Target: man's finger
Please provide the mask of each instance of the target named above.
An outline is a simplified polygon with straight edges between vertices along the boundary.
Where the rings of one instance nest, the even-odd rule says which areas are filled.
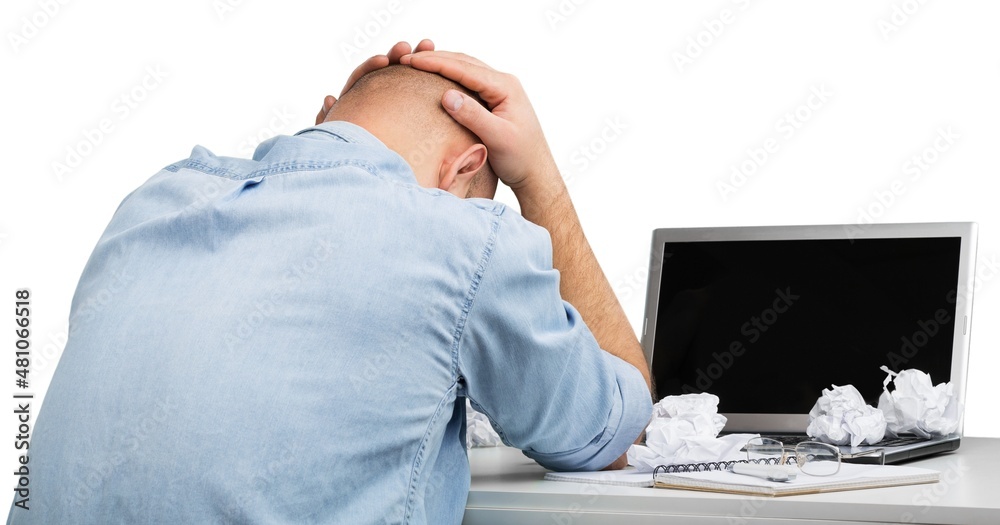
[[[390,64],[398,64],[402,56],[412,53],[412,50],[408,42],[399,42],[390,49],[387,55],[388,60]]]
[[[390,64],[400,64],[400,58],[415,52],[430,51],[434,51],[434,43],[428,39],[423,39],[418,44],[416,49],[411,49],[409,43],[404,41],[399,42],[391,48],[387,55]]]
[[[417,46],[415,50],[411,49],[409,43],[402,41],[395,44],[389,51],[387,55],[377,55],[368,59],[353,71],[345,85],[340,95],[343,96],[360,78],[369,73],[392,64],[399,64],[402,57],[407,56],[414,52],[434,51],[434,43],[428,39],[424,39]]]
[[[486,68],[487,69],[493,69],[490,65],[475,57],[453,51],[434,51],[433,49],[429,50],[435,52],[431,53],[427,53],[422,50],[418,49],[413,52],[413,56],[419,53],[425,56],[438,56],[446,58],[451,58]]]
[[[324,99],[324,102],[316,118],[316,125],[320,124],[326,120],[326,117],[333,106],[336,102],[337,99],[331,95],[327,95]]]
[[[494,70],[491,66],[474,57],[462,53],[431,49],[432,54],[424,50],[416,49],[412,54],[406,55],[400,58],[400,63],[406,65],[410,65],[410,61],[413,56],[435,56],[445,58],[449,58],[462,61],[489,69]]]
[[[329,100],[333,97],[328,95],[324,99],[323,105],[322,106],[316,117],[316,123],[317,125],[323,122],[330,109],[332,105]]]
[[[457,90],[449,89],[442,97],[442,106],[455,120],[487,143],[491,143],[493,138],[503,134],[503,129],[510,124],[501,118],[496,116],[473,99]]]
[[[435,47],[434,43],[429,39],[422,39],[418,44],[414,51],[414,52],[433,51]]]
[[[435,73],[452,80],[477,93],[488,104],[491,109],[502,102],[506,97],[509,91],[506,77],[492,69],[461,60],[438,55],[438,51],[433,52],[410,55],[409,64],[413,67],[425,71]]]

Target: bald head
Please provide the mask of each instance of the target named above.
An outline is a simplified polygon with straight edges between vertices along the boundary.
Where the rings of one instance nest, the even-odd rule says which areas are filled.
[[[486,161],[486,151],[479,138],[454,120],[441,106],[442,95],[449,89],[460,90],[478,100],[477,95],[458,84],[441,76],[400,65],[392,65],[374,71],[360,78],[336,103],[326,117],[326,121],[337,120],[349,121],[363,127],[400,155],[409,163],[421,186],[438,187],[462,197],[477,197],[492,198],[495,193],[497,180]]]
[[[382,111],[392,108],[395,118],[410,125],[413,132],[425,136],[445,134],[456,137],[461,136],[471,141],[478,141],[478,138],[451,118],[441,106],[440,99],[448,89],[457,89],[471,95],[476,96],[459,84],[438,75],[421,71],[405,65],[391,65],[372,72],[360,78],[342,98],[339,103],[367,113]]]

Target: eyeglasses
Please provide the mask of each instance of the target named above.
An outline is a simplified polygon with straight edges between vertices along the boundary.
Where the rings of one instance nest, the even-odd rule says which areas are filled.
[[[839,472],[842,461],[846,460],[850,462],[876,464],[884,464],[884,450],[880,448],[853,453],[842,453],[837,446],[814,441],[804,441],[797,444],[793,447],[784,445],[781,441],[770,438],[758,438],[750,439],[744,448],[747,454],[747,460],[757,463],[784,465],[794,463],[805,474],[813,476],[830,476]]]

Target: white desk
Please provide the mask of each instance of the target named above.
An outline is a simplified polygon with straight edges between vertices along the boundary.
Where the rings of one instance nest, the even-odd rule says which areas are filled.
[[[595,524],[630,525],[659,524],[727,525],[776,523],[845,524],[871,523],[1000,524],[1000,439],[965,438],[957,451],[906,464],[941,471],[940,483],[778,498],[762,498],[666,489],[636,488],[543,481],[545,470],[514,449],[503,447],[470,450],[472,477],[464,524],[580,525]]]

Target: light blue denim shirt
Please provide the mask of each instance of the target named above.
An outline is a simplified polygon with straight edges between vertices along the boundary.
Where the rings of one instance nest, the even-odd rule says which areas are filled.
[[[361,127],[337,121],[264,142],[250,159],[219,157],[198,146],[189,158],[168,166],[123,200],[85,267],[72,303],[69,340],[44,402],[30,446],[30,511],[12,507],[8,524],[211,523],[460,523],[471,480],[465,443],[464,396],[490,418],[503,440],[547,468],[558,470],[598,470],[621,455],[649,421],[652,402],[637,369],[601,349],[575,309],[561,299],[548,233],[496,201],[458,198],[440,190],[420,188],[406,162]]]

